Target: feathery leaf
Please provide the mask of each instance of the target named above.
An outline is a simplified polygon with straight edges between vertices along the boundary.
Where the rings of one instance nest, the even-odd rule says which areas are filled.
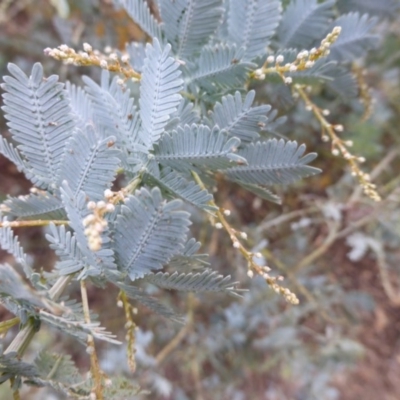
[[[267,105],[263,105],[255,107],[251,107],[255,97],[255,91],[252,90],[248,92],[243,102],[240,92],[237,91],[234,96],[228,95],[222,98],[222,103],[217,103],[214,108],[214,111],[211,115],[212,120],[219,128],[230,136],[234,136],[246,142],[259,138],[259,132],[263,126],[265,126],[267,119],[266,114],[271,110],[271,106]]]
[[[82,270],[87,265],[86,258],[83,254],[78,246],[76,238],[70,231],[66,231],[65,226],[56,227],[52,222],[49,226],[50,230],[50,233],[46,234],[46,238],[50,243],[50,248],[52,248],[60,259],[61,260],[57,262],[56,267],[62,275],[68,275]]]
[[[278,39],[280,48],[287,48],[306,49],[311,47],[315,41],[321,39],[330,23],[334,14],[332,8],[336,0],[328,0],[322,3],[318,3],[317,0],[293,0],[287,7],[283,15],[282,20],[278,29]]]
[[[72,115],[74,116],[76,122],[76,126],[82,130],[88,123],[92,124],[94,119],[93,112],[93,106],[92,102],[87,93],[84,89],[73,84],[68,81],[66,83],[66,90],[69,96]]]
[[[8,70],[13,75],[4,77],[5,83],[0,86],[7,92],[3,94],[5,106],[3,107],[13,139],[20,145],[18,147],[26,161],[27,165],[32,174],[36,175],[39,182],[42,182],[53,190],[57,189],[56,184],[66,143],[70,136],[75,125],[70,109],[67,94],[63,88],[63,84],[58,83],[58,76],[54,75],[47,78],[43,77],[43,67],[37,62],[33,67],[29,79],[15,64],[8,64]]]
[[[0,248],[6,251],[13,256],[18,263],[22,266],[25,274],[28,279],[31,277],[33,272],[29,264],[26,256],[23,249],[19,243],[18,236],[14,236],[14,233],[11,227],[4,226],[7,222],[6,218],[2,218],[3,227],[0,227]]]
[[[148,5],[147,1],[143,0],[118,0],[125,9],[129,15],[140,27],[144,32],[152,38],[161,40],[161,30],[159,24],[151,13]]]
[[[222,88],[234,88],[242,86],[248,76],[249,71],[256,66],[248,61],[243,61],[244,49],[240,48],[238,51],[236,46],[231,44],[215,44],[217,45],[206,46],[203,48],[198,59],[189,67],[190,73],[188,80],[189,84],[194,83],[206,90],[212,92]]]
[[[176,254],[182,249],[190,223],[187,212],[177,210],[181,204],[180,199],[169,202],[163,201],[160,190],[156,187],[150,192],[143,188],[137,191],[134,196],[129,196],[122,207],[116,222],[114,240],[119,269],[127,273],[132,280],[142,277],[150,271],[160,269]]]
[[[145,174],[149,179],[155,181],[158,187],[164,189],[175,197],[177,197],[201,209],[212,212],[216,210],[216,208],[208,204],[214,198],[207,190],[203,189],[193,181],[189,181],[183,176],[168,167],[164,167],[159,171],[149,171]]]
[[[66,217],[61,200],[55,196],[47,192],[37,192],[39,193],[34,193],[24,196],[14,197],[10,197],[2,204],[7,208],[4,213],[11,216],[21,218],[25,220],[34,219],[40,216],[41,219],[65,219]]]
[[[196,292],[226,292],[230,294],[238,296],[238,291],[236,287],[238,282],[231,282],[231,277],[221,275],[214,271],[208,269],[200,273],[181,273],[175,272],[171,274],[167,273],[159,272],[155,274],[152,273],[143,278],[142,281],[151,283],[165,289]]]
[[[110,188],[115,178],[116,172],[120,162],[118,157],[120,153],[114,146],[116,138],[111,136],[102,140],[92,126],[87,125],[85,131],[76,130],[68,145],[61,169],[60,178],[60,183],[66,179],[75,197],[81,191],[85,192],[91,200],[96,201],[104,199],[104,190]]]
[[[260,142],[246,146],[237,153],[247,160],[248,165],[233,167],[226,170],[225,173],[228,178],[235,181],[241,181],[247,184],[265,185],[280,184],[286,184],[294,182],[301,178],[319,173],[319,169],[306,165],[316,157],[316,153],[310,153],[303,157],[305,150],[305,145],[298,146],[297,142],[272,139],[265,142]]]
[[[358,13],[349,13],[338,18],[332,25],[332,30],[334,26],[340,26],[342,29],[340,34],[335,43],[331,46],[329,58],[339,61],[352,61],[365,55],[367,51],[376,47],[379,39],[378,35],[371,34],[370,32],[377,22],[377,18],[370,18],[367,14],[361,15]]]
[[[400,10],[400,4],[398,0],[337,0],[337,6],[341,13],[355,12],[357,11],[363,14],[368,14],[371,16],[377,16],[387,18],[391,18],[397,16],[396,12]]]
[[[103,128],[107,135],[115,135],[117,138],[117,143],[123,147],[127,147],[130,151],[136,147],[141,149],[144,144],[146,139],[139,136],[140,130],[140,122],[134,101],[130,94],[129,89],[123,90],[117,82],[120,77],[116,76],[110,81],[110,72],[103,69],[101,77],[101,84],[99,85],[87,76],[82,77],[86,85],[85,88],[92,102],[93,114],[95,125]]]
[[[228,18],[228,25],[229,39],[239,47],[245,47],[244,60],[253,60],[260,56],[264,55],[271,39],[275,32],[281,18],[281,2],[277,0],[230,0]]]
[[[179,105],[182,97],[179,93],[183,88],[183,82],[180,76],[179,64],[169,55],[171,47],[168,43],[163,50],[158,40],[154,40],[153,45],[149,44],[146,45],[146,57],[142,74],[140,88],[140,113],[143,129],[148,139],[149,147],[160,138],[168,121]]]
[[[198,52],[208,42],[210,38],[216,31],[221,20],[223,11],[222,4],[222,0],[159,0],[160,12],[163,23],[163,28],[167,41],[172,45],[172,49],[178,58],[186,60]]]
[[[183,128],[179,127],[177,131],[174,131],[170,134],[164,134],[160,141],[155,147],[155,152],[154,159],[161,164],[166,165],[178,170],[186,170],[193,165],[202,168],[219,169],[231,167],[233,163],[237,163],[241,164],[246,162],[243,158],[234,152],[240,144],[240,140],[236,138],[230,138],[222,132],[216,127],[212,130],[204,125],[197,125],[193,124],[191,127],[187,125]]]

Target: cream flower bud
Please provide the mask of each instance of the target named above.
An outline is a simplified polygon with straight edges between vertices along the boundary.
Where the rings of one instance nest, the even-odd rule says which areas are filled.
[[[275,59],[275,57],[271,55],[267,57],[266,62],[269,63],[274,63]]]
[[[91,50],[93,50],[91,45],[87,43],[84,43],[83,46],[84,51],[89,53],[93,51]]]
[[[128,63],[128,62],[130,58],[131,57],[127,54],[123,54],[125,55],[122,55],[121,60],[123,63]]]

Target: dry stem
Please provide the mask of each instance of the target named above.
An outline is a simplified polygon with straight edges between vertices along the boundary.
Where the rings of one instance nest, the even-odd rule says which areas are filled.
[[[96,396],[97,400],[104,400],[103,393],[102,374],[96,353],[94,340],[93,336],[89,334],[87,340],[87,351],[90,355],[91,367],[91,373],[94,381],[94,385],[93,390]],[[84,279],[80,280],[81,288],[81,293],[82,303],[84,315],[84,319],[87,324],[90,324],[91,320],[87,294],[86,283]]]

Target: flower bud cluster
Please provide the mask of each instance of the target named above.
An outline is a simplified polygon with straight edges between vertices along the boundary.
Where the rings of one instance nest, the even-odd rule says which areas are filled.
[[[354,143],[350,140],[342,140],[338,137],[334,137],[336,145],[332,150],[333,155],[337,156],[341,153],[344,158],[349,162],[351,169],[351,174],[357,178],[365,194],[373,200],[378,202],[382,200],[376,189],[376,185],[370,182],[371,179],[369,174],[364,172],[359,168],[358,164],[366,161],[365,157],[360,156],[356,156],[352,154],[348,151],[346,147],[351,147]],[[338,127],[343,128],[340,124],[332,127],[336,131],[342,131]]]
[[[343,125],[339,124],[330,124],[325,117],[329,115],[329,110],[321,109],[311,101],[307,93],[307,88],[303,85],[295,84],[294,89],[304,101],[306,110],[312,111],[315,116],[322,126],[322,140],[325,142],[332,141],[332,147],[331,151],[334,156],[342,155],[345,160],[347,160],[351,168],[352,175],[356,177],[365,194],[373,200],[376,201],[380,201],[381,197],[376,190],[376,185],[371,183],[369,175],[361,170],[359,166],[360,163],[363,163],[367,160],[363,157],[353,155],[348,149],[353,146],[353,140],[344,140],[336,134],[344,131]],[[340,31],[340,28],[332,33]]]
[[[46,48],[44,51],[45,55],[49,56],[68,64],[79,66],[90,66],[94,65],[110,71],[120,73],[124,75],[126,79],[128,78],[136,80],[140,79],[140,74],[133,70],[129,64],[129,55],[127,54],[122,55],[120,61],[117,53],[113,52],[111,48],[107,51],[108,55],[102,54],[98,50],[94,50],[90,44],[84,42],[83,47],[83,51],[76,52],[74,49],[65,44],[58,46],[58,48]],[[125,83],[122,79],[121,83]]]
[[[274,290],[278,293],[283,295],[287,301],[293,304],[298,304],[299,301],[295,294],[288,289],[281,286],[276,282],[283,280],[283,276],[273,277],[268,274],[271,270],[268,266],[264,265],[265,260],[261,252],[254,252],[247,250],[245,246],[241,243],[239,239],[247,240],[248,236],[246,232],[242,231],[237,231],[226,221],[225,216],[228,216],[232,213],[226,209],[219,209],[217,215],[220,222],[215,223],[214,226],[219,229],[225,228],[231,239],[233,247],[234,248],[240,251],[247,261],[247,274],[249,278],[253,278],[255,273],[265,279],[266,283]]]
[[[97,203],[93,201],[89,201],[87,205],[88,210],[92,211],[93,213],[87,215],[83,220],[83,224],[85,228],[84,232],[87,237],[88,241],[88,245],[91,250],[95,252],[101,250],[102,240],[101,234],[108,226],[107,222],[104,218],[105,213],[113,212],[115,210],[115,206],[111,202],[99,201]]]
[[[371,182],[371,178],[369,174],[364,172],[360,169],[358,167],[356,163],[354,163],[351,167],[352,171],[352,175],[357,177],[363,190],[365,194],[373,200],[377,202],[381,201],[382,200],[380,195],[379,194],[376,189],[376,185]],[[365,160],[363,157],[359,157],[357,161],[362,162],[360,159],[364,159]]]
[[[299,300],[296,295],[287,288],[282,286],[277,282],[285,280],[283,276],[274,277],[269,274],[271,268],[267,266],[261,266],[263,267],[256,266],[255,268],[254,264],[249,264],[247,274],[249,278],[254,278],[254,272],[264,278],[267,284],[277,293],[283,295],[286,301],[294,305],[299,304]]]
[[[293,81],[292,77],[285,77],[284,73],[292,73],[309,69],[315,65],[315,62],[321,58],[328,56],[330,52],[330,48],[337,39],[341,31],[341,27],[337,26],[321,41],[320,47],[309,50],[303,50],[298,53],[295,60],[289,63],[283,64],[284,60],[284,55],[280,54],[276,56],[268,56],[262,68],[255,70],[253,74],[253,77],[258,80],[264,80],[267,73],[278,73],[286,84],[290,85]]]
[[[351,171],[352,175],[358,178],[359,183],[363,190],[365,194],[373,200],[378,202],[382,199],[376,190],[376,185],[370,182],[370,175],[364,172],[359,168],[358,164],[366,161],[365,157],[360,156],[356,156],[352,154],[348,151],[346,147],[351,147],[354,143],[350,140],[345,141],[338,138],[335,139],[337,146],[332,149],[332,154],[337,156],[341,153],[344,158],[350,163]],[[338,125],[332,127],[337,131],[341,131],[337,129]]]
[[[364,112],[362,118],[363,121],[366,121],[371,115],[375,101],[373,97],[370,89],[367,83],[365,78],[367,74],[366,70],[354,64],[352,67],[352,71],[357,81],[359,90],[359,99],[361,103],[364,107]]]
[[[287,302],[295,305],[299,304],[299,300],[296,295],[287,288],[283,287],[284,286],[279,285],[278,281],[282,281],[285,279],[281,276],[275,277],[270,276],[268,273],[264,273],[264,277],[268,285],[277,293],[283,295],[283,296]]]

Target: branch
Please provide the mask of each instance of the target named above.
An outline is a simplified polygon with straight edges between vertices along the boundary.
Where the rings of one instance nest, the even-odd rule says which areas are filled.
[[[30,318],[26,324],[19,332],[4,352],[6,354],[13,352],[17,353],[18,357],[22,357],[23,354],[33,338],[37,331],[39,330],[40,326],[35,318]],[[50,299],[54,301],[58,300],[72,279],[73,275],[69,275],[60,277],[49,291],[49,295]]]
[[[103,395],[102,372],[101,372],[96,352],[94,340],[93,336],[89,334],[87,338],[87,343],[88,345],[86,351],[90,355],[91,365],[91,371],[94,382],[93,394],[95,395],[95,399],[100,400],[104,399]],[[84,317],[85,323],[89,324],[91,323],[87,292],[86,287],[86,283],[84,279],[80,280],[81,290],[81,294]]]

